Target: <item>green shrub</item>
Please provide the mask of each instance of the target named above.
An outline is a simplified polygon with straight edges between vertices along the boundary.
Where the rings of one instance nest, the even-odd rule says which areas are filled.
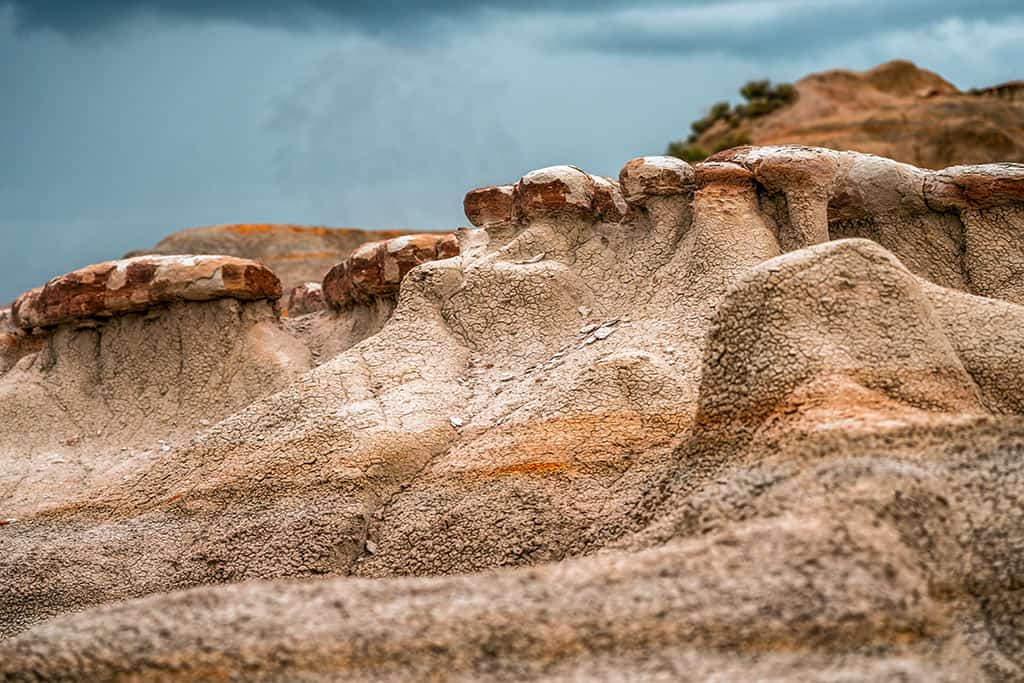
[[[770,80],[761,80],[759,81],[751,81],[742,86],[739,92],[743,98],[749,101],[762,98],[767,98],[771,91],[771,84]]]
[[[669,144],[667,154],[689,161],[700,161],[709,156],[707,151],[696,144],[698,138],[720,121],[724,121],[730,129],[713,142],[713,153],[737,146],[752,144],[749,135],[735,131],[744,121],[764,116],[797,100],[798,94],[793,84],[783,83],[773,85],[769,79],[748,82],[742,86],[739,92],[746,102],[732,106],[725,100],[712,105],[705,116],[691,123],[691,132],[685,141],[676,141]]]
[[[702,161],[710,155],[704,149],[697,145],[691,144],[685,144],[681,141],[676,141],[669,144],[665,155],[680,158],[688,162],[697,162]]]
[[[774,97],[786,104],[790,104],[796,101],[798,94],[796,88],[791,84],[783,83],[777,85],[774,90]]]
[[[715,141],[714,149],[714,153],[735,147],[747,145],[751,145],[751,138],[745,133],[740,133],[735,131],[731,131]]]

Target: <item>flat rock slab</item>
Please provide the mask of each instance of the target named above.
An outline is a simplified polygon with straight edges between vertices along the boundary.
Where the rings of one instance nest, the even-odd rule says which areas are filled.
[[[95,264],[52,279],[45,285],[22,294],[12,306],[12,319],[15,325],[23,329],[54,326],[80,319],[109,317],[126,313],[143,311],[157,305],[182,301],[205,301],[223,298],[254,300],[281,297],[282,291],[279,279],[269,268],[249,260],[225,256],[141,256],[132,258]]]

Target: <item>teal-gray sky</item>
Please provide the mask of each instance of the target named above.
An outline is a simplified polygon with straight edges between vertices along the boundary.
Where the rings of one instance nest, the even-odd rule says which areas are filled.
[[[394,0],[384,2],[181,0],[0,0],[0,303],[64,271],[152,244],[168,232],[196,225],[243,221],[286,222],[379,228],[444,229],[463,224],[461,197],[470,186],[512,180],[531,168],[566,162],[612,176],[629,157],[660,152],[712,101],[734,97],[737,86],[750,78],[794,79],[808,72],[833,67],[866,68],[895,57],[909,58],[966,88],[1024,77],[1024,5],[1018,0],[905,2],[774,0],[735,2],[544,2],[434,3]]]

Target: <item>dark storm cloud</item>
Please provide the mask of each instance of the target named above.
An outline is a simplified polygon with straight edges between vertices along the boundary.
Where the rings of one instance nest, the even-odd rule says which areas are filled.
[[[748,1],[744,2],[718,3],[716,7],[703,7],[674,15],[651,8],[649,12],[625,12],[579,31],[570,40],[571,47],[601,52],[676,56],[697,53],[718,53],[750,58],[762,57],[799,57],[823,48],[832,48],[876,35],[911,29],[952,19],[999,21],[1014,16],[1024,16],[1024,2],[1020,0],[902,0],[898,2],[855,2],[848,0],[829,2],[804,2],[799,0],[770,2]]]
[[[287,28],[302,29],[317,27],[326,21],[365,31],[380,32],[404,30],[431,19],[467,17],[488,10],[506,10],[520,12],[554,9],[561,11],[589,11],[616,4],[610,0],[588,0],[553,2],[549,0],[529,0],[478,2],[471,0],[450,0],[443,2],[416,0],[371,0],[360,2],[348,2],[340,0],[7,0],[14,8],[19,29],[47,28],[70,34],[95,31],[143,14],[153,14],[188,20],[228,20],[260,25],[276,25]]]
[[[556,19],[548,43],[554,47],[624,54],[683,55],[704,52],[731,54],[743,57],[799,55],[815,48],[836,46],[877,34],[916,27],[953,18],[997,20],[1024,13],[1021,0],[876,0],[867,2],[791,0],[649,0],[628,7],[614,0],[447,0],[372,0],[354,3],[341,0],[113,0],[0,0],[14,8],[17,27],[21,30],[51,29],[69,35],[96,33],[142,15],[188,21],[220,20],[295,30],[342,28],[371,34],[397,36],[428,29],[437,36],[440,22],[473,20],[491,12],[519,18],[542,14]]]

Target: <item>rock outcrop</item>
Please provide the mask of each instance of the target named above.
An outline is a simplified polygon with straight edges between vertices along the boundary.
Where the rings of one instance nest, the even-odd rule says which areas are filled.
[[[281,283],[271,270],[252,261],[224,256],[143,256],[97,264],[52,279],[44,286],[27,292],[16,299],[11,309],[12,321],[16,326],[26,329],[50,327],[79,320],[110,317],[124,313],[144,311],[159,305],[185,301],[205,301],[228,298],[244,301],[281,298]]]
[[[141,250],[132,254],[181,255],[207,254],[226,255],[253,260],[270,267],[280,279],[286,291],[306,282],[320,282],[328,270],[363,243],[401,236],[405,232],[396,230],[368,230],[275,224],[234,224],[193,228],[175,232],[164,238],[152,249]]]
[[[349,308],[293,318],[282,331],[306,340],[295,326],[350,321],[397,295],[375,332],[193,435],[168,457],[120,458],[113,469],[103,447],[68,450],[83,465],[58,488],[29,477],[8,504],[16,521],[0,528],[0,672],[9,678],[198,681],[215,677],[254,680],[779,680],[1018,680],[1024,677],[1020,578],[1024,560],[1024,339],[1021,165],[962,167],[932,172],[869,155],[803,147],[737,149],[698,165],[653,156],[629,161],[616,182],[564,165],[532,172],[513,184],[472,191],[463,204],[475,227],[457,231],[458,257],[434,244],[431,259],[388,271],[384,261],[410,245],[375,244],[338,272],[348,278],[336,300]],[[0,419],[0,473],[20,463],[10,419]],[[52,476],[61,470],[41,456],[32,464]]]
[[[260,395],[285,384],[310,368],[309,351],[281,327],[275,306],[282,287],[270,269],[251,261],[225,256],[159,257],[145,256],[94,265],[57,277],[17,298],[11,312],[11,325],[0,337],[3,351],[0,375],[0,456],[17,455],[0,468],[0,487],[20,502],[29,498],[28,480],[49,478],[44,472],[25,473],[38,468],[36,460],[82,444],[107,451],[96,458],[109,463],[117,460],[121,448],[145,449],[190,436],[199,425],[212,423],[236,411]],[[76,466],[59,469],[76,476],[93,465],[75,455]],[[63,477],[49,476],[56,486]],[[27,477],[17,486],[18,474]]]
[[[322,284],[318,282],[309,282],[293,287],[289,293],[287,300],[287,315],[292,316],[299,316],[325,309],[327,305],[324,295]]]
[[[383,241],[366,243],[351,253],[348,258],[333,267],[324,277],[322,289],[325,301],[334,308],[348,308],[355,304],[367,304],[376,299],[395,299],[398,292],[401,281],[410,270],[425,262],[448,258],[458,255],[460,249],[453,235],[423,234],[405,235]]]
[[[936,169],[955,164],[978,164],[1009,161],[1024,162],[1024,98],[1024,89],[1013,83],[963,93],[936,74],[901,60],[883,64],[865,72],[835,70],[812,74],[795,83],[797,98],[793,103],[760,117],[746,119],[736,125],[723,119],[693,139],[693,146],[713,153],[721,145],[740,144],[739,139],[755,145],[801,144],[876,154],[921,167]]]

